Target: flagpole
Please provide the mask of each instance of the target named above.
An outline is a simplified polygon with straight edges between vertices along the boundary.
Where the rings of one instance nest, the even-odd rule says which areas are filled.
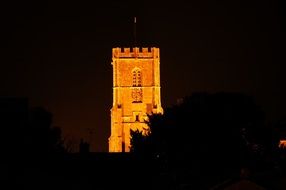
[[[136,23],[137,21],[135,16],[134,19],[134,45],[136,48],[137,44],[137,40],[136,27]]]

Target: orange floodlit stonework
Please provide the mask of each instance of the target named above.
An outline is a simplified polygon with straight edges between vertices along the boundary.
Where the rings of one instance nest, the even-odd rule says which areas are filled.
[[[280,148],[285,148],[286,150],[286,140],[280,140],[279,145]]]
[[[159,48],[151,47],[153,48],[140,48],[137,47],[133,48],[113,48],[112,51],[113,79],[113,105],[111,111],[111,135],[109,139],[109,152],[130,152],[130,129],[134,130],[137,129],[141,130],[149,128],[148,127],[145,122],[148,119],[147,114],[156,113],[162,113],[160,89],[160,61]]]

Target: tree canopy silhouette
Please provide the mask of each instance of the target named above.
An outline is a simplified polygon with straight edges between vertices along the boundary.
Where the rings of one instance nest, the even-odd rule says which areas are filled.
[[[61,136],[61,129],[58,127],[53,127],[52,124],[52,113],[51,113],[44,108],[42,107],[36,107],[31,109],[30,113],[29,124],[29,128],[27,131],[27,138],[29,150],[33,154],[39,154],[50,155],[64,152],[64,148]]]
[[[239,174],[241,168],[245,167],[254,170],[260,169],[263,167],[267,167],[267,163],[271,163],[271,156],[272,152],[277,146],[277,141],[273,141],[273,135],[272,130],[265,125],[264,113],[256,103],[252,97],[238,93],[218,93],[214,94],[202,93],[196,93],[191,96],[185,98],[178,104],[166,109],[164,114],[157,114],[149,115],[149,132],[146,137],[139,131],[133,131],[131,134],[131,151],[138,154],[145,155],[162,160],[162,163],[181,180],[185,180],[186,178],[201,187],[209,187],[218,182]]]

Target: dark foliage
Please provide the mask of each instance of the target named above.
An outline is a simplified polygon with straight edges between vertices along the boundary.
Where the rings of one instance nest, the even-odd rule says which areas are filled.
[[[34,107],[30,112],[29,123],[29,127],[27,130],[27,134],[28,150],[29,150],[31,154],[42,155],[52,155],[62,153],[64,152],[64,148],[63,143],[61,137],[61,129],[58,127],[52,127],[52,113],[41,107]]]
[[[228,179],[239,176],[240,172],[242,168],[247,168],[252,172],[261,171],[273,167],[273,154],[277,146],[277,141],[274,136],[272,128],[265,126],[264,115],[259,106],[258,107],[252,97],[237,93],[219,93],[215,94],[201,93],[196,93],[189,97],[184,98],[180,103],[170,108],[166,109],[164,115],[150,115],[148,124],[150,128],[150,133],[146,136],[142,135],[139,131],[132,132],[131,149],[134,153],[147,155],[152,158],[160,160],[163,167],[175,176],[176,183],[191,183],[194,187],[207,188]]]
[[[84,155],[88,155],[86,154],[90,153],[90,144],[86,142],[82,139],[80,141],[79,148],[79,152]]]

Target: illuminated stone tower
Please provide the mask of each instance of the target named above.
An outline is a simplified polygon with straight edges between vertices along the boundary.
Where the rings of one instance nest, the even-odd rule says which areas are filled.
[[[151,47],[153,48],[140,48],[137,47],[133,48],[113,48],[112,51],[113,79],[113,106],[111,110],[111,135],[109,139],[109,152],[130,152],[130,129],[137,129],[142,130],[148,127],[144,121],[148,119],[147,114],[156,113],[162,113],[160,90],[160,61],[159,48]]]

